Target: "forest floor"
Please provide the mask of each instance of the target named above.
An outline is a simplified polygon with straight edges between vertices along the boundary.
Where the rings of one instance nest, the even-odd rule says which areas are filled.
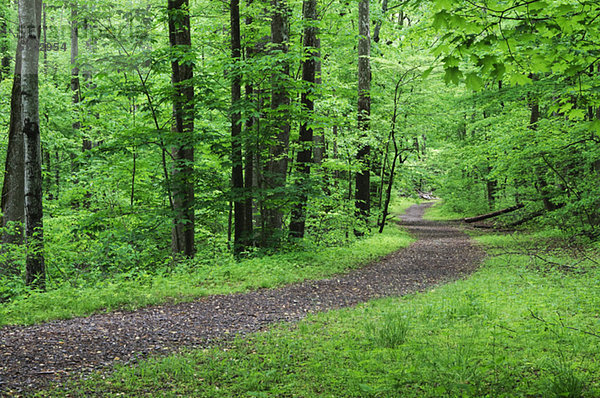
[[[402,217],[402,225],[418,240],[410,246],[358,270],[324,280],[308,281],[275,289],[263,289],[247,293],[206,297],[193,302],[149,307],[133,312],[120,311],[31,326],[8,326],[0,329],[0,396],[18,396],[39,388],[118,363],[131,363],[146,357],[171,353],[183,348],[212,346],[232,337],[262,330],[274,323],[298,321],[310,313],[351,306],[376,298],[402,295],[423,290],[439,284],[466,276],[478,267],[485,255],[464,233],[446,224],[422,219],[428,204],[412,206]]]

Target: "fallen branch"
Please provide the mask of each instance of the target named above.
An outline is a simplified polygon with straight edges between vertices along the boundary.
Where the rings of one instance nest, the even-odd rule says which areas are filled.
[[[515,211],[524,207],[524,205],[523,204],[519,204],[514,206],[500,210],[485,214],[473,217],[465,218],[462,220],[467,223],[471,223],[484,220],[490,218],[496,217],[497,216]]]

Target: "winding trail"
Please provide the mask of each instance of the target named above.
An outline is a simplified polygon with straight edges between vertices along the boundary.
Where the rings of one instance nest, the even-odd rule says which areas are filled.
[[[258,331],[275,322],[300,320],[309,313],[350,306],[378,297],[403,295],[462,277],[475,270],[485,255],[482,250],[473,245],[468,237],[457,229],[441,223],[423,220],[423,213],[429,204],[412,206],[402,217],[402,225],[418,240],[410,246],[363,268],[325,280],[307,281],[274,289],[266,289],[245,293],[206,297],[193,302],[151,307],[131,312],[114,312],[26,327],[11,326],[0,329],[0,396],[15,396],[44,386],[51,382],[62,381],[68,377],[108,366],[116,362],[129,362],[152,355],[165,354],[186,347],[205,347],[230,336]]]

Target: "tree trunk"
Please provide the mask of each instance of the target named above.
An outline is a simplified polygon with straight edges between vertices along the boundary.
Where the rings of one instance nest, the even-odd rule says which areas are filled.
[[[24,142],[25,162],[25,182],[24,186],[25,198],[25,229],[28,248],[26,263],[26,284],[45,289],[45,268],[43,252],[43,227],[41,149],[40,139],[38,74],[39,60],[39,48],[41,29],[41,0],[31,1],[19,0],[19,16],[20,30],[23,40],[21,75],[22,82],[21,89],[21,117]]]
[[[385,18],[385,14],[387,13],[388,5],[388,0],[382,0],[382,13],[381,18],[377,20],[375,24],[373,38],[374,43],[379,43],[380,39],[380,32],[383,22]]]
[[[23,39],[19,33],[15,61],[15,69],[11,97],[11,105],[8,144],[6,159],[1,201],[2,218],[1,225],[5,228],[12,225],[14,229],[8,231],[4,229],[2,236],[2,250],[6,249],[5,244],[23,244],[23,224],[25,220],[24,195],[24,142],[21,117],[21,67],[22,61]],[[16,275],[19,271],[15,264],[7,263],[2,266],[2,273],[9,275]]]
[[[299,149],[297,157],[298,178],[297,187],[299,194],[298,202],[293,206],[290,227],[290,235],[299,238],[304,238],[306,217],[306,209],[308,198],[308,189],[310,174],[310,165],[312,158],[313,129],[311,125],[314,118],[314,104],[313,100],[315,84],[316,66],[316,57],[318,53],[317,30],[315,24],[317,20],[317,0],[304,0],[303,7],[303,17],[305,25],[304,32],[304,41],[305,59],[302,64],[302,80],[306,86],[301,95],[301,103],[303,111],[306,111],[306,115],[302,117],[302,122],[299,133]]]
[[[370,128],[370,89],[371,81],[370,58],[370,31],[369,0],[360,0],[359,5],[359,31],[358,54],[358,128],[362,133],[360,138],[366,138]],[[369,162],[370,146],[366,143],[361,143],[356,158],[361,168],[356,174],[356,179],[355,196],[357,212],[359,218],[366,222],[370,211],[370,167]],[[362,231],[354,231],[357,236],[363,235]]]
[[[80,114],[78,107],[81,100],[81,96],[79,76],[79,67],[78,63],[79,49],[78,16],[77,3],[75,2],[71,4],[71,51],[70,55],[71,65],[71,82],[72,100],[74,107],[74,117],[72,126],[75,137],[79,136],[79,132],[81,127]]]
[[[315,130],[313,138],[313,163],[317,165],[321,165],[325,157],[325,137],[323,128],[319,128]],[[315,67],[315,84],[318,88],[322,83],[322,78],[321,74],[322,70],[321,54],[320,49],[321,45],[320,38],[316,36],[315,53],[316,60]]]
[[[534,171],[537,181],[537,189],[541,196],[542,201],[546,210],[551,211],[556,210],[556,206],[551,200],[547,182],[540,168],[536,167]],[[533,131],[537,131],[540,116],[540,112],[539,103],[537,99],[532,99],[530,105],[531,113],[528,128]],[[533,75],[534,80],[536,80]]]
[[[191,40],[189,4],[188,0],[168,0],[168,14],[169,36],[171,49],[177,54],[184,54],[173,58],[171,63],[172,69],[172,82],[174,90],[173,105],[173,124],[172,129],[175,143],[172,149],[173,166],[172,173],[172,181],[174,224],[172,232],[172,250],[174,254],[182,254],[187,257],[193,257],[195,253],[194,234],[195,219],[194,210],[194,142],[193,138],[194,122],[194,110],[193,65],[191,61],[184,58],[191,53]]]
[[[244,219],[244,228],[243,235],[247,246],[254,245],[253,216],[255,178],[254,167],[259,162],[255,162],[256,151],[255,150],[256,143],[252,138],[258,139],[258,128],[255,135],[254,130],[259,124],[255,123],[257,118],[253,115],[249,115],[246,119],[244,147],[245,151],[244,180],[244,196],[245,200],[244,209],[245,214]],[[245,87],[245,92],[246,100],[248,104],[252,103],[254,99],[254,88],[252,82],[248,82]],[[249,59],[253,57],[254,53],[254,48],[250,44],[246,49],[246,58]],[[249,27],[253,22],[252,16],[247,16],[244,23]],[[247,1],[248,7],[252,2],[252,0]]]
[[[275,68],[272,78],[271,109],[273,115],[270,122],[270,133],[274,142],[270,147],[264,175],[265,187],[267,189],[264,216],[264,227],[262,233],[262,244],[266,246],[276,246],[281,237],[283,221],[283,213],[282,208],[285,198],[284,190],[286,183],[288,160],[288,153],[290,126],[290,116],[287,108],[290,103],[289,93],[286,86],[289,73],[289,65],[287,60],[282,60]],[[272,0],[271,37],[274,52],[287,53],[288,29],[288,16],[289,12],[285,0]]]
[[[232,61],[233,67],[231,71],[232,80],[231,83],[231,129],[232,195],[234,218],[234,253],[239,255],[245,248],[246,244],[245,233],[246,229],[245,224],[246,213],[245,211],[243,169],[242,148],[241,99],[241,71],[239,66],[241,55],[240,19],[239,4],[239,0],[230,0],[230,7],[231,41]]]

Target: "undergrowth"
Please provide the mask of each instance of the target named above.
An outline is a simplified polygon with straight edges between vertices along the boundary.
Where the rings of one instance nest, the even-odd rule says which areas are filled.
[[[598,316],[600,305],[600,272],[596,264],[597,254],[586,252],[587,259],[576,264],[577,272],[554,264],[573,264],[573,256],[555,251],[551,264],[540,260],[533,266],[531,254],[520,251],[533,237],[524,235],[486,235],[477,239],[491,252],[483,266],[471,278],[435,288],[425,293],[372,301],[354,308],[313,315],[294,325],[283,324],[223,346],[148,360],[133,366],[118,365],[112,375],[98,375],[87,381],[80,381],[68,387],[68,391],[52,390],[38,396],[108,396],[283,397],[578,397],[600,397],[600,363],[596,360],[600,341],[600,322]]]
[[[203,258],[199,256],[195,260],[181,263],[162,273],[152,273],[137,269],[113,275],[109,278],[98,277],[93,285],[82,287],[66,284],[47,292],[28,292],[0,306],[0,326],[8,324],[31,324],[56,319],[64,319],[118,309],[134,309],[159,303],[188,301],[205,295],[224,294],[262,288],[271,288],[308,279],[318,279],[359,267],[410,244],[412,240],[406,232],[391,224],[381,235],[376,233],[346,245],[334,247],[297,246],[287,252],[238,260],[226,254],[217,257]],[[415,203],[409,200],[400,200],[395,203],[393,211],[398,213]]]

